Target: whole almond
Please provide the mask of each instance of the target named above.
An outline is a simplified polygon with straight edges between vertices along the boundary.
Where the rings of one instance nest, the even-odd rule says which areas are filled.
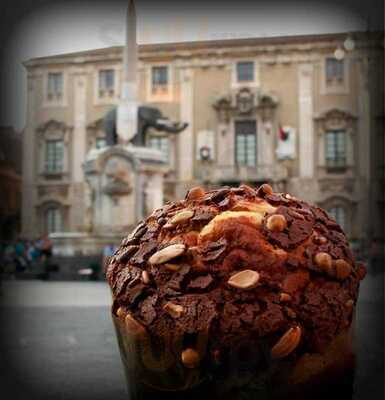
[[[148,284],[150,283],[150,278],[149,273],[145,270],[142,271],[142,277],[141,275],[143,283],[147,285]]]
[[[173,217],[170,221],[170,222],[172,225],[176,225],[184,223],[191,219],[194,215],[194,212],[190,210],[184,210],[179,212],[175,215]]]
[[[342,280],[346,278],[350,275],[352,268],[350,264],[344,260],[343,259],[339,259],[335,261],[335,270],[336,278],[340,280]]]
[[[204,197],[205,193],[204,189],[202,187],[198,186],[196,187],[194,187],[189,190],[187,196],[187,200],[197,200],[203,197]]]
[[[326,272],[327,274],[332,276],[333,274],[332,262],[332,258],[328,253],[322,252],[320,252],[315,255],[314,260],[315,263],[318,268],[322,271]]]
[[[183,306],[176,304],[175,304],[171,302],[167,302],[163,307],[164,310],[170,314],[173,318],[177,318],[181,317],[184,311],[184,310]]]
[[[266,224],[267,229],[271,231],[277,232],[281,232],[286,228],[287,224],[287,222],[284,216],[279,214],[276,214],[269,217],[268,218]]]
[[[271,355],[272,359],[280,359],[285,357],[295,350],[299,343],[301,338],[301,328],[298,326],[289,329],[279,340],[273,347],[271,350]]]
[[[186,246],[183,244],[172,244],[160,250],[152,255],[149,260],[148,260],[150,264],[162,264],[181,255],[185,252]]]
[[[238,289],[242,289],[246,290],[254,288],[257,284],[259,280],[260,276],[258,272],[253,270],[243,270],[231,276],[228,282],[229,285]]]
[[[200,361],[200,357],[198,353],[198,352],[191,348],[188,348],[182,352],[181,359],[185,367],[190,368],[195,368],[199,365]]]

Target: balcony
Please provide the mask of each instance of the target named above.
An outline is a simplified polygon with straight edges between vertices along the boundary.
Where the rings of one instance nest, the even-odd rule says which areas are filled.
[[[286,180],[288,176],[287,168],[281,165],[273,164],[275,165],[259,165],[255,166],[237,165],[211,165],[205,166],[201,165],[197,172],[197,178],[203,181],[207,181],[224,183],[229,182],[264,182],[269,181],[274,182]]]

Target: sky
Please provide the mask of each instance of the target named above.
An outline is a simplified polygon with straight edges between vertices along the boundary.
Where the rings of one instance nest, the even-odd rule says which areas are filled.
[[[218,2],[202,1],[189,2],[165,0],[140,0],[136,2],[137,14],[137,32],[139,44],[148,43],[225,39],[251,37],[285,36],[289,35],[359,31],[366,30],[373,17],[363,8],[337,6],[335,1],[332,6],[326,2],[302,1],[269,2],[240,0],[229,2],[223,0],[218,8]],[[4,69],[2,76],[2,91],[3,117],[0,123],[4,125],[12,125],[18,130],[23,129],[25,123],[26,103],[25,95],[26,87],[26,74],[21,62],[31,58],[112,46],[123,44],[125,29],[125,17],[127,2],[110,0],[100,1],[77,1],[68,0],[61,2],[52,2],[48,5],[36,9],[18,22],[5,46]]]

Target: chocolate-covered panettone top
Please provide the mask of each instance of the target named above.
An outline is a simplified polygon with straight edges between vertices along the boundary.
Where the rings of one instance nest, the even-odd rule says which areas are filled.
[[[238,338],[262,339],[270,346],[272,358],[279,358],[320,351],[340,332],[350,325],[358,294],[359,282],[365,275],[365,268],[355,262],[344,233],[338,224],[321,209],[284,193],[274,193],[269,185],[263,185],[257,190],[244,185],[237,188],[224,188],[207,192],[198,187],[190,190],[184,200],[168,204],[155,211],[124,240],[107,267],[107,279],[112,289],[114,301],[113,312],[117,315],[129,316],[131,323],[143,327],[151,336],[168,337],[206,332],[209,338],[209,351],[213,358],[228,350]]]

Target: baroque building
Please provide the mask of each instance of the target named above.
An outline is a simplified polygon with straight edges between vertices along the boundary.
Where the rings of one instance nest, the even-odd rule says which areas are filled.
[[[168,163],[164,193],[165,200],[180,198],[193,185],[202,184],[208,187],[246,183],[254,186],[269,181],[277,191],[285,191],[326,208],[345,229],[352,241],[361,245],[382,234],[383,204],[379,171],[383,167],[383,122],[384,118],[383,89],[383,36],[353,33],[355,47],[336,60],[335,50],[343,45],[346,34],[337,34],[140,45],[138,70],[140,103],[159,108],[169,118],[189,123],[188,127],[177,136],[154,130],[147,137],[147,146],[160,149]],[[29,237],[55,232],[82,232],[87,231],[85,201],[87,188],[84,177],[83,165],[87,151],[107,145],[103,117],[119,103],[122,75],[122,47],[108,48],[32,59],[24,63],[28,75],[27,120],[23,142],[24,156],[22,226],[24,236]],[[379,135],[382,139],[380,146],[375,143]]]

